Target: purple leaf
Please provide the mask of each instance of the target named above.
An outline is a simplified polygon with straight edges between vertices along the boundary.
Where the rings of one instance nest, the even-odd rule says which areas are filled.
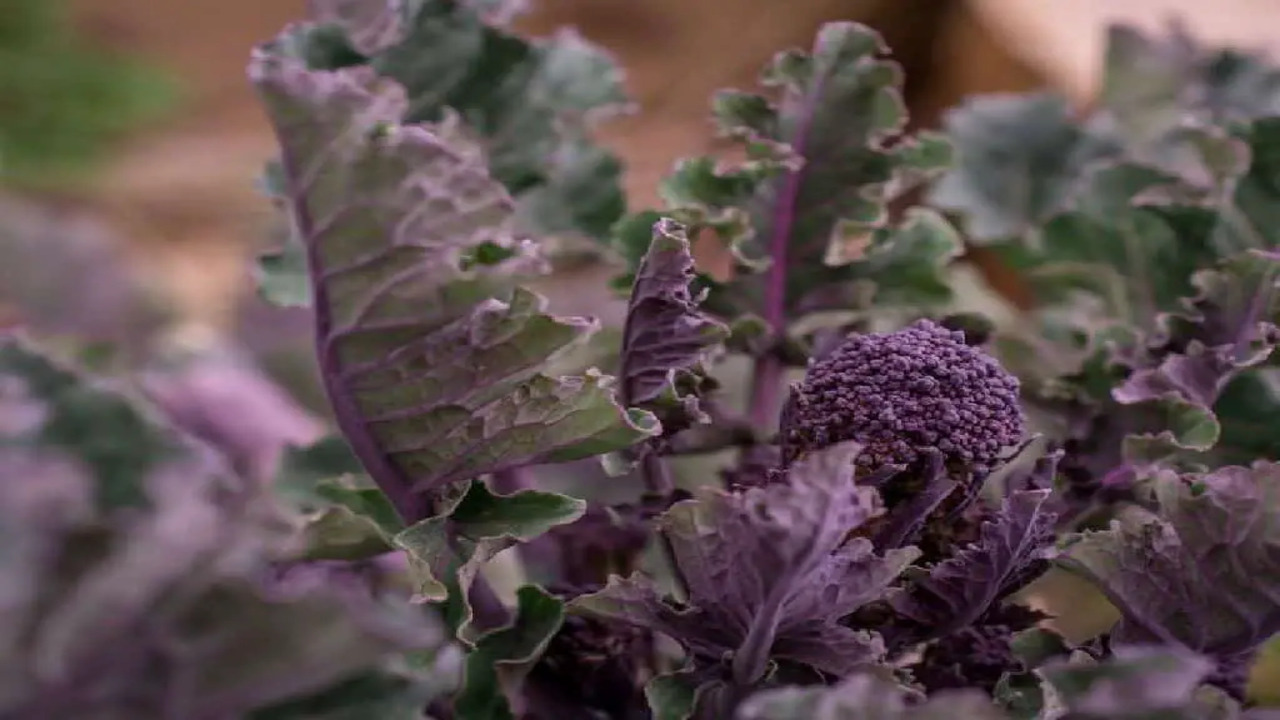
[[[1046,554],[1046,546],[1052,541],[1056,516],[1047,509],[1050,493],[1047,489],[1014,492],[1004,500],[999,515],[982,526],[980,540],[930,569],[909,571],[914,583],[908,591],[892,599],[891,604],[899,614],[921,626],[922,639],[942,637],[973,623],[1005,597],[1020,588],[1039,567]]]
[[[214,352],[179,359],[178,363],[157,363],[141,377],[144,391],[179,427],[224,452],[240,474],[264,483],[274,477],[286,448],[310,445],[325,435],[325,424],[299,406],[248,359],[218,347]]]
[[[880,512],[873,491],[853,483],[853,461],[858,446],[846,443],[812,455],[792,467],[788,481],[733,494],[707,488],[697,500],[677,503],[662,520],[689,595],[687,606],[662,598],[648,580],[636,574],[629,579],[613,578],[603,591],[576,599],[572,606],[583,612],[649,627],[672,636],[698,656],[715,661],[732,651],[736,683],[746,686],[758,680],[769,658],[791,659],[840,676],[877,659],[882,649],[876,635],[843,627],[839,621],[862,606],[883,597],[894,580],[918,554],[914,548],[899,549],[877,556],[866,538],[848,538],[852,531]]]
[[[1236,671],[1261,644],[1280,629],[1280,464],[1258,463],[1251,467],[1229,466],[1205,475],[1183,475],[1164,470],[1154,481],[1160,516],[1137,510],[1105,531],[1084,533],[1058,562],[1098,585],[1123,615],[1111,638],[1118,643],[1175,643],[1212,657],[1219,665],[1218,678],[1229,692],[1241,693],[1243,680]]]
[[[269,47],[256,50],[249,70],[280,140],[286,203],[305,249],[315,302],[317,355],[339,426],[370,473],[410,523],[433,512],[422,496],[450,483],[517,466],[582,458],[629,446],[660,431],[657,421],[645,411],[626,411],[616,403],[610,378],[599,375],[555,378],[540,373],[549,358],[596,330],[592,320],[548,316],[543,299],[518,287],[501,301],[499,283],[513,273],[532,267],[530,245],[510,232],[514,205],[501,184],[490,178],[482,152],[464,137],[455,116],[435,125],[399,125],[408,104],[402,87],[362,67],[329,72],[308,70],[297,60],[276,54]]]
[[[950,477],[944,466],[942,454],[936,451],[927,452],[922,474],[924,481],[923,487],[909,499],[890,511],[884,524],[875,534],[874,541],[877,549],[900,547],[914,541],[930,516],[960,487],[960,483]]]
[[[913,679],[931,693],[946,689],[978,688],[992,694],[1006,674],[1026,671],[1026,663],[1017,653],[1014,643],[1016,633],[1026,630],[1045,618],[1043,614],[1022,606],[1009,604],[986,613],[979,623],[961,629],[931,643],[922,652],[920,661],[909,667]]]
[[[688,287],[694,276],[694,262],[684,227],[668,218],[654,224],[652,244],[637,270],[630,298],[621,351],[620,392],[623,403],[630,407],[671,406],[658,413],[667,435],[691,424],[709,420],[698,406],[697,386],[703,373],[703,364],[714,350],[728,335],[728,327],[702,313],[697,309],[705,293],[695,296]]]

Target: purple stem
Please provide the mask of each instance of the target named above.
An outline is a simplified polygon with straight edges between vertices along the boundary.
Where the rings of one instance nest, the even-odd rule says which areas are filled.
[[[648,494],[652,496],[660,503],[664,512],[670,506],[675,487],[670,471],[665,461],[651,448],[647,448],[641,461],[641,472]],[[663,556],[671,571],[673,581],[683,596],[688,597],[689,589],[680,568],[674,548],[669,536],[659,526],[655,530]]]
[[[510,495],[532,488],[534,484],[530,478],[526,468],[513,468],[494,472],[491,477],[491,488],[500,495]]]
[[[478,573],[473,581],[467,597],[473,611],[473,623],[479,630],[489,630],[507,625],[511,620],[511,613],[498,597],[486,578]]]
[[[774,354],[770,353],[755,359],[752,380],[749,416],[754,427],[763,430],[771,428],[778,413],[778,389],[782,383],[783,369],[780,361]]]
[[[641,473],[647,492],[665,500],[669,498],[674,490],[674,482],[671,476],[669,469],[661,456],[651,448],[647,448],[644,452],[640,467]]]
[[[786,331],[788,252],[802,181],[803,168],[787,171],[774,209],[769,246],[770,265],[767,271],[764,298],[763,316],[775,340],[780,340]],[[779,394],[785,368],[781,357],[771,347],[770,351],[755,359],[750,397],[749,418],[755,428],[764,430],[773,427],[779,411]],[[806,98],[801,120],[798,124],[790,145],[802,158],[814,112],[813,105],[821,95],[823,82],[819,77]]]

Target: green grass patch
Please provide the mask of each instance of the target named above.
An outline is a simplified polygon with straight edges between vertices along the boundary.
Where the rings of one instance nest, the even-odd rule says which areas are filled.
[[[174,106],[178,98],[176,81],[162,70],[135,59],[95,47],[71,26],[64,4],[58,0],[9,0],[0,16],[0,182],[25,186],[57,184],[77,179],[96,165],[112,141],[147,121],[156,119]]]

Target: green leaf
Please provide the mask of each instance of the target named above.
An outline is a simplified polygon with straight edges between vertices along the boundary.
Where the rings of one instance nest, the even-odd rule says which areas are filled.
[[[374,557],[393,550],[392,538],[403,529],[403,524],[386,495],[371,484],[366,477],[344,476],[339,478],[329,478],[314,484],[312,498],[303,505],[309,510],[303,529],[303,557],[314,559],[360,560]]]
[[[1198,72],[1203,64],[1198,50],[1186,35],[1176,28],[1168,37],[1155,37],[1141,33],[1136,28],[1114,25],[1108,28],[1100,102],[1114,119],[1120,136],[1145,155],[1157,149],[1185,121],[1188,111],[1188,87],[1201,79]]]
[[[1163,396],[1136,409],[1136,421],[1122,440],[1122,456],[1139,468],[1146,469],[1183,453],[1205,452],[1211,450],[1221,437],[1221,428],[1212,411],[1201,405],[1171,396]]]
[[[692,670],[682,670],[658,675],[645,684],[644,693],[655,720],[691,720],[694,714],[698,698],[699,685]]]
[[[518,606],[515,619],[510,626],[490,631],[479,637],[467,659],[463,686],[456,698],[454,708],[458,720],[514,720],[522,715],[520,687],[526,675],[545,650],[552,637],[560,628],[564,618],[563,602],[536,586],[527,584],[517,591]]]
[[[341,29],[348,47],[363,56],[372,55],[403,41],[413,16],[416,3],[401,2],[392,4],[359,0],[313,0],[309,9],[314,20],[327,26]]]
[[[979,243],[999,241],[1035,242],[1038,228],[1053,215],[1069,208],[1077,193],[1076,185],[1090,164],[1099,160],[1136,163],[1169,173],[1187,185],[1180,191],[1232,195],[1244,215],[1274,216],[1273,152],[1268,152],[1273,120],[1261,119],[1252,132],[1223,132],[1224,120],[1265,118],[1280,111],[1280,70],[1260,54],[1204,49],[1178,29],[1165,38],[1150,37],[1129,26],[1109,28],[1101,98],[1096,112],[1081,118],[1074,117],[1065,100],[1051,95],[994,95],[971,98],[947,115],[943,125],[956,144],[959,164],[931,190],[930,203],[965,214],[965,230]],[[1261,246],[1256,240],[1271,236],[1275,222],[1249,222],[1246,217],[1226,218],[1216,237],[1220,246],[1234,250]],[[1254,159],[1242,183],[1233,181],[1249,163],[1247,144],[1253,147]],[[1115,193],[1111,201],[1127,205],[1133,194]]]
[[[403,529],[403,524],[390,501],[363,472],[363,468],[344,438],[334,434],[303,448],[291,448],[285,453],[276,481],[276,491],[303,515],[303,542],[302,557],[317,559],[357,560],[370,558],[392,550],[391,538]]]
[[[421,494],[435,492],[448,484],[514,466],[579,459],[627,447],[660,431],[650,414],[622,409],[615,401],[610,379],[593,372],[581,377],[551,378],[540,371],[555,356],[594,331],[596,322],[547,315],[544,299],[517,287],[504,300],[493,297],[511,274],[535,267],[530,246],[510,230],[514,207],[503,187],[489,176],[481,151],[462,136],[455,118],[434,126],[398,124],[409,104],[400,87],[362,67],[328,72],[312,71],[269,47],[257,50],[250,71],[281,143],[290,209],[299,237],[306,243],[316,304],[319,362],[339,426],[368,471],[409,522],[423,519]]]
[[[1023,672],[1021,673],[1004,673],[992,691],[992,696],[996,703],[1014,720],[1038,720],[1044,708],[1044,692],[1037,676],[1032,673]]]
[[[1157,314],[1176,309],[1181,297],[1192,293],[1191,275],[1202,266],[1215,262],[1221,253],[1213,237],[1219,217],[1211,207],[1172,203],[1135,205],[1134,197],[1176,182],[1177,178],[1150,167],[1128,163],[1096,164],[1073,180],[1069,208],[1043,219],[1032,241],[996,246],[995,251],[1016,268],[1029,275],[1034,293],[1041,302],[1068,306],[1078,293],[1085,293],[1099,300],[1103,321],[1117,320],[1141,329],[1152,328]],[[1082,326],[1090,322],[1081,318],[1076,324]]]
[[[318,512],[314,517],[307,519],[303,532],[303,550],[300,557],[316,560],[364,560],[381,555],[393,549],[384,533],[370,518],[347,506],[336,505]]]
[[[422,600],[441,601],[449,596],[449,584],[457,582],[463,614],[459,624],[459,637],[469,638],[471,612],[464,599],[481,567],[496,554],[520,542],[527,542],[557,526],[570,523],[581,517],[587,507],[584,501],[553,493],[528,490],[508,495],[495,495],[483,482],[475,481],[453,488],[442,502],[439,513],[407,528],[393,537],[393,543],[408,553],[417,593]]]
[[[1101,105],[1114,121],[1115,130],[1136,157],[1177,162],[1179,130],[1191,125],[1220,121],[1226,118],[1253,118],[1276,114],[1280,109],[1280,71],[1265,54],[1232,49],[1206,48],[1194,41],[1182,27],[1174,27],[1162,37],[1147,35],[1132,27],[1112,26],[1108,31]]]
[[[306,447],[290,447],[284,452],[276,478],[277,489],[286,496],[302,502],[315,497],[317,483],[342,476],[363,473],[363,467],[344,438],[335,434],[322,438]]]
[[[1232,190],[1222,209],[1223,218],[1215,240],[1221,246],[1234,249],[1254,248],[1265,249],[1280,247],[1280,181],[1280,117],[1265,117],[1257,120],[1238,133],[1246,146],[1247,165],[1245,171],[1232,176]],[[1280,71],[1276,71],[1276,77],[1280,82]]]
[[[940,305],[952,300],[952,291],[944,273],[951,262],[963,252],[963,244],[955,228],[938,213],[924,208],[909,209],[901,225],[888,231],[883,231],[885,238],[877,241],[863,262],[853,267],[853,281],[872,284],[876,287],[875,300],[877,305],[912,306],[919,304]]]
[[[423,707],[440,694],[437,679],[426,672],[407,667],[395,667],[364,673],[338,683],[320,692],[301,698],[293,699],[257,711],[249,716],[249,720],[367,720],[372,717],[381,720],[421,720]]]
[[[542,182],[518,194],[516,226],[551,235],[579,234],[601,241],[607,241],[612,228],[626,210],[626,199],[620,183],[624,165],[615,154],[593,144],[588,138],[570,135],[563,128],[560,143],[541,163]]]
[[[1213,408],[1221,426],[1220,441],[1213,449],[1213,456],[1220,464],[1247,464],[1257,459],[1280,460],[1280,452],[1274,441],[1274,428],[1280,427],[1280,371],[1273,367],[1264,367],[1242,374],[1226,385]]]
[[[1086,164],[1100,155],[1103,148],[1090,146],[1082,129],[1074,123],[1066,99],[1054,95],[1040,94],[1022,96],[1004,94],[970,97],[959,107],[945,113],[943,126],[956,148],[957,162],[929,191],[929,203],[964,215],[964,229],[974,241],[985,244],[1003,240],[1023,240],[1032,236],[1037,227],[1065,207],[1075,183]]]

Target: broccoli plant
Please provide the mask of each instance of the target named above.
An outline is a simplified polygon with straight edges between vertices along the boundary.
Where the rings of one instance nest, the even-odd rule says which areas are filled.
[[[848,22],[823,26],[810,49],[780,52],[754,90],[717,93],[711,115],[736,152],[681,160],[661,187],[662,208],[627,209],[617,158],[592,140],[593,125],[625,105],[621,74],[606,53],[570,31],[528,40],[507,26],[521,3],[442,0],[328,1],[253,51],[247,72],[279,141],[262,183],[290,232],[256,267],[264,298],[309,309],[332,428],[319,428],[266,389],[212,394],[176,377],[94,380],[31,331],[12,331],[0,349],[1,450],[0,527],[8,539],[1,717],[750,720],[1268,718],[1248,682],[1280,621],[1280,467],[1273,442],[1278,255],[1269,231],[1275,178],[1269,151],[1280,73],[1262,57],[1113,30],[1101,103],[1083,118],[1049,95],[974,98],[948,116],[944,133],[907,133],[901,72],[874,30]],[[573,242],[598,245],[626,311],[619,328],[561,314],[533,289]],[[1034,305],[987,317],[960,281],[970,245],[981,245],[1032,281]],[[1050,572],[1094,588],[1115,610],[1108,629],[1070,636],[1040,581]],[[700,273],[691,245],[718,242],[734,257],[730,273]],[[745,380],[725,370],[729,360],[746,360]]]

